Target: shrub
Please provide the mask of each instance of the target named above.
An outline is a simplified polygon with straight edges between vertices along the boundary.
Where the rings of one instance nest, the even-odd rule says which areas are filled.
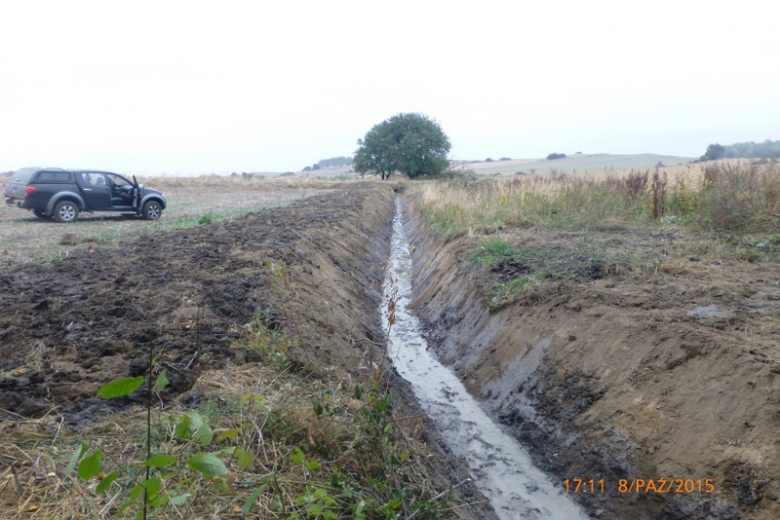
[[[640,199],[647,189],[649,177],[649,171],[640,172],[632,170],[622,181],[620,184],[621,190],[624,194],[631,202],[635,202]]]
[[[668,181],[666,173],[662,175],[656,170],[653,175],[651,184],[652,204],[653,218],[657,219],[664,215],[665,211],[666,195],[666,188]]]
[[[780,206],[780,168],[773,164],[763,165],[754,162],[746,165],[741,163],[736,165],[724,164],[708,164],[704,169],[702,196],[699,212],[700,221],[707,228],[720,231],[746,230],[761,231],[776,226],[776,214]]]

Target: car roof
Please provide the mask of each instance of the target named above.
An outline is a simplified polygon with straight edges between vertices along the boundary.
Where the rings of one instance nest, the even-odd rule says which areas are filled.
[[[30,167],[25,167],[18,170],[16,171],[23,171],[21,170],[28,171],[70,171],[63,168],[57,167],[48,167],[32,166]]]
[[[56,167],[42,167],[34,166],[32,167],[27,167],[19,169],[14,173],[23,173],[30,174],[45,171],[80,173],[100,173],[116,175],[123,177],[128,177],[128,175],[99,169],[75,169]]]
[[[110,173],[118,175],[122,175],[114,172],[98,169],[88,169],[80,168],[76,169],[56,167],[45,167],[34,166],[30,167],[25,167],[18,170],[19,171],[23,170],[28,171],[64,171],[76,173]]]

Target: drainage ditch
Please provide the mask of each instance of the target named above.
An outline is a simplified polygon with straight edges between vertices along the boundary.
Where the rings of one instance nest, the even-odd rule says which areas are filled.
[[[428,415],[453,453],[468,464],[470,473],[480,491],[489,499],[498,517],[504,519],[545,519],[578,520],[589,518],[575,503],[540,470],[534,466],[528,453],[488,417],[454,374],[440,363],[429,351],[418,320],[409,308],[412,295],[411,275],[412,265],[409,243],[403,228],[403,214],[400,198],[397,198],[393,226],[392,247],[387,276],[393,279],[398,292],[395,310],[395,321],[390,330],[389,355],[398,373],[410,383],[421,406]],[[383,308],[383,317],[386,328],[388,318]]]

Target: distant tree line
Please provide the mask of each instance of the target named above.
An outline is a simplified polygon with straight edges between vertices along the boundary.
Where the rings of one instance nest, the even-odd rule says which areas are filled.
[[[347,165],[351,165],[353,162],[353,157],[348,157],[341,156],[337,157],[331,158],[321,160],[311,166],[306,166],[302,171],[316,171],[325,168],[346,166]]]
[[[563,159],[567,157],[565,153],[552,153],[547,156],[548,161],[549,160]]]
[[[747,142],[736,143],[724,146],[717,143],[711,144],[707,147],[705,154],[700,157],[700,161],[715,160],[725,158],[780,158],[780,140],[774,141],[768,139],[761,143]]]

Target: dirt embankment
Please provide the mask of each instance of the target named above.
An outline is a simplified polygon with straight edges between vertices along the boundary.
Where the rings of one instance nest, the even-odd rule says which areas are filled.
[[[646,277],[624,278],[601,273],[588,283],[554,283],[503,309],[491,311],[486,291],[504,275],[468,261],[474,239],[463,237],[445,242],[427,229],[420,213],[411,206],[407,229],[415,254],[415,306],[428,327],[432,346],[442,361],[452,367],[483,405],[531,450],[537,464],[560,479],[604,480],[605,492],[579,493],[578,498],[596,518],[677,519],[780,519],[780,348],[777,335],[780,293],[776,266],[756,266],[744,263],[702,263],[693,257],[686,268],[662,270]],[[660,479],[692,479],[706,490],[705,479],[710,479],[714,493],[619,493],[619,479]]]
[[[379,313],[383,268],[389,254],[395,192],[387,183],[357,183],[280,208],[271,209],[227,222],[168,233],[150,233],[111,249],[88,244],[65,260],[46,265],[30,264],[0,273],[0,421],[48,414],[61,417],[66,427],[75,429],[99,419],[109,409],[121,411],[131,399],[103,401],[96,398],[98,387],[113,379],[145,373],[148,348],[163,349],[160,361],[171,383],[162,396],[168,401],[189,390],[203,371],[254,360],[251,353],[231,348],[231,341],[245,323],[258,318],[269,328],[290,331],[301,339],[301,347],[289,354],[297,360],[327,369],[331,365],[354,373],[382,357],[383,335]],[[444,452],[436,433],[427,429],[424,436],[433,449],[428,462],[440,477],[433,485],[444,489],[467,478],[464,470]],[[460,515],[469,519],[493,517],[474,485],[463,485],[456,491]],[[398,377],[395,401],[405,415],[421,415],[406,385]],[[459,501],[477,502],[473,507]]]

